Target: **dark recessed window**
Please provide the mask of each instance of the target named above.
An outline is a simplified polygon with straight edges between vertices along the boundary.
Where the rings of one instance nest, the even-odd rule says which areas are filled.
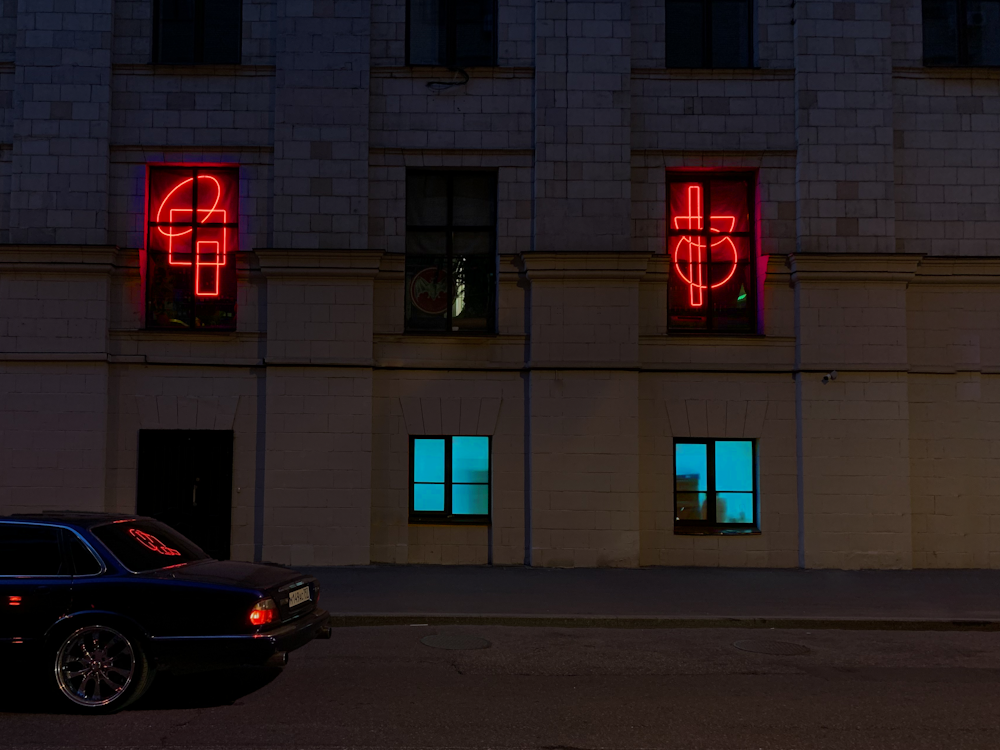
[[[754,531],[758,530],[757,513],[755,446],[752,440],[683,439],[675,442],[675,472],[674,476],[675,530],[699,533]]]
[[[444,437],[411,437],[410,453],[411,463],[410,521],[438,523],[489,523],[491,501],[490,468],[490,438],[483,436],[448,436]]]
[[[237,169],[223,168],[149,167],[146,259],[146,328],[163,328],[233,330],[236,323],[236,281],[235,258],[238,240],[238,173]]]
[[[241,60],[242,16],[242,0],[154,0],[153,62],[163,64],[239,64]]]
[[[407,172],[406,193],[406,258],[405,329],[410,332],[467,333],[491,333],[495,330],[496,244],[496,172],[418,170]]]
[[[756,325],[754,229],[751,209],[754,204],[752,179],[744,175],[707,175],[682,173],[668,175],[668,228],[667,249],[670,260],[668,296],[670,331],[681,332],[753,333]]]
[[[1000,66],[1000,0],[923,0],[923,37],[925,66]]]
[[[666,0],[666,68],[747,68],[753,66],[753,4],[748,0]]]
[[[454,68],[495,65],[496,45],[495,0],[408,0],[407,51],[407,61],[409,65],[436,65]]]

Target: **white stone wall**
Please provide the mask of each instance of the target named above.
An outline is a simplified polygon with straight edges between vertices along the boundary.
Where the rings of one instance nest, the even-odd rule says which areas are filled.
[[[13,56],[15,84],[13,102],[13,133],[8,242],[104,244],[107,240],[108,212],[108,164],[113,0],[95,0],[80,6],[57,6],[53,3],[19,2],[16,19],[17,41]]]
[[[0,7],[0,298],[0,512],[61,507],[129,512],[134,507],[137,430],[204,428],[234,430],[233,555],[296,564],[410,563],[867,567],[1000,567],[996,485],[1000,269],[1000,75],[988,70],[923,68],[920,0],[757,0],[752,70],[665,70],[666,13],[662,0],[497,0],[498,66],[470,69],[468,83],[441,90],[426,84],[461,79],[442,67],[405,67],[405,0],[244,0],[242,64],[199,67],[152,65],[150,0],[94,0],[68,5],[21,0]],[[144,330],[140,272],[148,164],[235,164],[241,172],[237,331],[199,335]],[[484,169],[498,174],[498,332],[484,337],[405,335],[402,328],[407,168]],[[752,337],[670,336],[667,326],[666,170],[740,170],[754,182],[759,326]],[[742,437],[757,440],[761,534],[689,537],[674,533],[672,446],[677,437]],[[493,436],[492,526],[410,525],[407,516],[409,435],[489,434]]]

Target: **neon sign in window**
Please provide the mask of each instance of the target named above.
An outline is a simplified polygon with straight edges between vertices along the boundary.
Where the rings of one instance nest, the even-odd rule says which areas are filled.
[[[181,553],[177,550],[166,545],[155,536],[149,533],[136,528],[131,528],[128,533],[145,547],[150,550],[159,554],[167,556],[180,556]]]
[[[235,328],[236,281],[235,264],[238,236],[238,177],[236,169],[215,168],[152,167],[149,173],[149,196],[147,238],[146,327],[229,329]]]
[[[670,257],[669,322],[672,330],[732,331],[753,331],[755,322],[753,250],[750,211],[752,203],[751,184],[747,178],[722,176],[696,181],[683,174],[669,183],[668,236],[668,253]]]

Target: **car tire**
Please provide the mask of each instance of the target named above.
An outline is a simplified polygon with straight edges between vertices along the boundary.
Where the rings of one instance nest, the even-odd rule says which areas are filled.
[[[75,629],[60,640],[54,651],[53,662],[56,693],[62,700],[63,707],[86,714],[104,714],[118,711],[135,701],[147,690],[153,678],[154,672],[140,640],[136,635],[115,624],[91,623]]]

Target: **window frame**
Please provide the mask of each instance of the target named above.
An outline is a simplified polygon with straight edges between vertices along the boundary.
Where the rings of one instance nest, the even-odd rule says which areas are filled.
[[[670,335],[748,336],[758,334],[758,307],[757,268],[758,256],[757,241],[756,198],[757,172],[741,171],[689,171],[667,170],[665,203],[666,227],[665,251],[670,265],[668,273],[667,328]],[[737,330],[718,330],[713,327],[712,291],[711,276],[705,291],[706,299],[707,327],[701,328],[677,327],[671,324],[671,304],[669,290],[670,279],[675,271],[671,251],[671,238],[678,236],[711,236],[710,221],[704,221],[704,230],[672,229],[671,198],[672,184],[697,182],[702,184],[702,217],[709,217],[711,202],[711,182],[743,182],[747,190],[748,229],[743,232],[729,232],[725,235],[748,239],[748,264],[750,275],[748,294],[750,315],[746,328]],[[711,273],[711,262],[707,272]]]
[[[171,332],[228,334],[237,331],[238,309],[238,276],[236,268],[236,255],[239,251],[239,222],[241,213],[240,188],[240,165],[231,163],[221,164],[197,163],[147,163],[146,168],[143,263],[142,275],[143,330],[152,332],[161,331]],[[149,286],[151,282],[151,247],[150,235],[153,228],[164,225],[191,224],[194,231],[192,238],[192,249],[196,248],[197,227],[231,229],[235,235],[237,250],[233,252],[233,273],[237,284],[234,290],[232,322],[230,326],[200,326],[190,325],[186,327],[156,325],[150,321]],[[189,170],[194,180],[192,187],[192,222],[157,222],[153,219],[151,177],[154,171],[161,170]],[[223,222],[198,222],[193,220],[197,216],[198,176],[201,171],[212,172],[230,172],[234,181],[237,205],[236,221]],[[196,317],[195,313],[197,276],[192,272],[192,318]]]
[[[756,439],[746,438],[674,438],[672,456],[674,533],[684,535],[713,535],[760,534],[759,509],[760,502],[758,466],[758,447]],[[715,455],[715,444],[724,442],[749,442],[751,447],[753,510],[753,520],[749,523],[718,523],[717,518],[717,501]],[[677,445],[706,445],[706,461],[707,473],[705,494],[709,497],[707,518],[703,520],[678,519],[677,514],[678,488],[677,461]]]
[[[923,46],[922,53],[922,62],[924,67],[935,68],[971,68],[998,69],[1000,65],[993,65],[969,62],[969,39],[968,6],[967,0],[955,0],[956,6],[956,39],[955,37],[957,52],[955,62],[942,63],[928,62],[926,51],[926,38],[925,3],[921,0],[921,41]]]
[[[196,59],[191,62],[165,62],[161,60],[160,39],[161,8],[163,0],[153,0],[152,11],[151,65],[190,66],[242,65],[243,55],[243,2],[239,3],[240,7],[239,32],[237,43],[236,62],[223,63],[205,62],[201,58],[204,52],[205,18],[204,10],[205,0],[195,0],[196,13],[194,46]]]
[[[712,62],[712,30],[713,7],[718,0],[693,0],[700,3],[702,10],[702,60],[700,65],[682,66],[667,66],[667,51],[665,46],[663,59],[666,70],[700,70],[704,69],[719,70],[738,69],[755,69],[757,59],[755,42],[756,36],[755,28],[756,8],[757,0],[747,0],[747,35],[748,55],[746,65],[738,68],[716,67]],[[664,0],[665,23],[670,24],[670,5],[682,0]]]
[[[498,17],[498,0],[492,0],[493,24],[493,30],[490,60],[489,64],[479,64],[461,65],[456,60],[456,28],[455,5],[463,0],[437,0],[441,2],[447,2],[449,11],[444,23],[446,38],[446,60],[435,63],[415,63],[411,61],[411,6],[412,0],[406,0],[405,41],[404,62],[407,67],[445,67],[451,70],[463,70],[467,67],[498,67],[499,30]]]
[[[454,525],[491,525],[493,505],[493,479],[492,436],[476,435],[409,435],[409,486],[408,490],[409,502],[409,524]],[[452,440],[456,437],[468,437],[487,438],[488,444],[489,478],[487,483],[487,513],[484,515],[452,514]],[[445,505],[443,511],[414,511],[415,467],[415,440],[445,440],[445,462],[444,473]]]
[[[445,255],[449,276],[449,285],[446,324],[444,330],[430,330],[411,327],[406,314],[406,297],[409,293],[404,270],[404,333],[408,335],[451,336],[496,336],[498,327],[499,263],[497,228],[499,217],[499,175],[497,170],[483,169],[437,169],[414,168],[406,170],[406,179],[410,174],[424,172],[445,175],[447,179],[447,223],[443,225],[412,226],[407,223],[406,203],[411,199],[407,189],[404,202],[404,245],[408,233],[443,233],[445,237]],[[492,225],[460,226],[458,231],[477,232],[488,232],[490,236],[493,272],[490,302],[487,313],[488,317],[486,326],[481,329],[454,330],[453,321],[454,298],[450,275],[454,266],[454,177],[463,173],[490,174],[493,178],[494,217]],[[404,250],[404,264],[410,254]]]

